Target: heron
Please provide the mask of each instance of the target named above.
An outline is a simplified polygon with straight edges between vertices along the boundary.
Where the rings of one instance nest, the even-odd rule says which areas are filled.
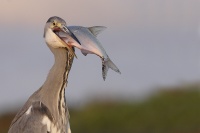
[[[71,47],[62,41],[56,33],[60,31],[71,34],[68,29],[66,23],[61,17],[53,16],[55,17],[50,17],[46,23],[44,30],[44,37],[47,45],[53,54],[55,59],[54,63],[48,74],[46,79],[42,86],[35,92],[31,95],[21,110],[17,113],[10,126],[8,133],[71,133],[69,121],[69,114],[66,102],[65,95],[65,89],[67,85],[68,76],[75,56],[75,52],[74,47]]]

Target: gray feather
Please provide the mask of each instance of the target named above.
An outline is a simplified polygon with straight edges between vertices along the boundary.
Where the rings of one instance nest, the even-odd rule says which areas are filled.
[[[48,132],[47,127],[46,125],[42,124],[42,119],[43,121],[44,116],[47,116],[52,122],[53,118],[50,112],[46,106],[42,103],[39,101],[38,101],[31,104],[32,107],[30,111],[30,115],[25,114],[25,111],[23,116],[22,114],[20,118],[19,116],[18,118],[13,124],[9,130],[8,133],[46,133]]]

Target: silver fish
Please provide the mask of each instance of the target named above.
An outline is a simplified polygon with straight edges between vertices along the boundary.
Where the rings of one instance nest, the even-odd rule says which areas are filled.
[[[86,56],[88,54],[95,54],[101,58],[102,62],[102,76],[105,81],[107,74],[109,68],[110,68],[116,72],[120,73],[121,74],[120,70],[117,67],[110,59],[105,50],[101,44],[96,38],[99,33],[106,29],[106,27],[100,26],[89,27],[75,26],[69,26],[68,28],[71,33],[71,35],[66,35],[66,33],[62,33],[58,35],[60,37],[69,45],[76,47],[81,50],[82,54]],[[61,35],[62,34],[64,35]]]

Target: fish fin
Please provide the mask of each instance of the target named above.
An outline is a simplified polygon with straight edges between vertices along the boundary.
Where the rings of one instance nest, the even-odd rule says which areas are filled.
[[[109,68],[110,68],[116,72],[120,74],[122,73],[120,71],[115,64],[108,58],[107,60],[103,60],[102,58],[102,74],[104,81],[105,81],[107,74]]]
[[[89,53],[87,53],[83,51],[80,52],[85,56],[88,54]]]
[[[92,34],[93,34],[96,38],[98,34],[102,32],[102,31],[106,29],[106,27],[102,26],[94,26],[92,27],[88,27],[88,28]]]
[[[86,56],[88,54],[94,54],[92,51],[88,50],[83,47],[83,49],[81,49],[82,54]]]

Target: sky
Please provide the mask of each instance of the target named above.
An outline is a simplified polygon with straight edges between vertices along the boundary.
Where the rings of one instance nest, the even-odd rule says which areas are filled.
[[[43,36],[44,25],[49,17],[54,16],[58,16],[64,19],[70,27],[72,25],[87,26],[105,26],[108,28],[97,37],[99,39],[112,61],[118,66],[122,74],[120,75],[109,69],[106,81],[103,81],[101,74],[101,61],[98,56],[93,55],[83,56],[77,48],[76,53],[79,58],[74,60],[73,66],[68,80],[68,84],[66,92],[67,103],[78,106],[93,98],[103,98],[101,99],[114,98],[129,99],[140,98],[154,91],[158,86],[170,86],[196,82],[200,81],[200,8],[200,0],[194,0],[126,0],[122,1],[118,0],[103,0],[99,1],[89,0],[84,0],[80,1],[76,0],[2,0],[0,6],[0,38],[1,42],[0,47],[0,111],[6,108],[18,107],[20,105],[24,104],[28,97],[42,85],[50,69],[54,62],[53,55],[46,45]]]

